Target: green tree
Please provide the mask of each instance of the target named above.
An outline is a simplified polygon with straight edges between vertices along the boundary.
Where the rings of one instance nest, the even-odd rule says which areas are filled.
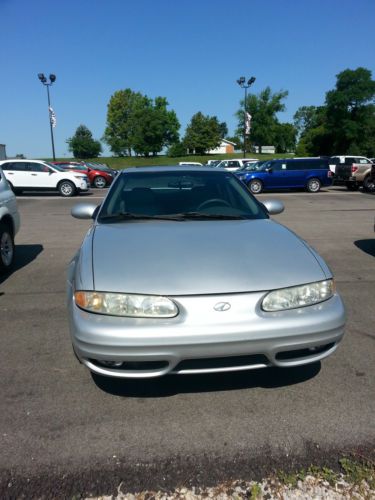
[[[214,116],[212,117],[203,115],[200,111],[192,117],[190,124],[187,127],[184,139],[183,140],[184,145],[189,149],[200,155],[206,154],[208,150],[219,146],[221,142],[221,131],[218,119]]]
[[[90,130],[84,125],[80,125],[76,130],[75,134],[70,138],[68,138],[66,142],[67,142],[69,151],[73,152],[73,156],[80,159],[95,158],[99,156],[102,150],[101,145],[99,141],[94,139]]]
[[[250,143],[259,146],[260,153],[262,145],[272,145],[275,139],[276,125],[278,124],[277,113],[281,112],[285,110],[285,105],[283,101],[288,95],[288,91],[283,91],[272,93],[270,87],[267,87],[257,95],[253,94],[247,95],[246,110],[251,114],[251,130],[247,144],[250,151]],[[243,135],[244,127],[244,99],[241,102],[241,109],[236,113],[238,120],[238,127],[236,132],[239,136]]]
[[[280,123],[276,124],[274,132],[274,143],[277,153],[286,153],[290,151],[294,151],[296,146],[297,129],[293,124],[287,123]]]
[[[116,91],[111,97],[108,105],[107,114],[107,125],[104,134],[103,139],[109,146],[112,152],[119,156],[131,156],[133,144],[132,140],[135,126],[134,117],[135,110],[141,106],[144,100],[144,96],[140,93],[128,89]]]
[[[168,149],[168,156],[171,157],[179,157],[186,156],[187,152],[186,150],[186,146],[181,142],[180,141],[173,143]]]
[[[372,78],[371,70],[360,67],[355,70],[346,69],[337,75],[336,88],[326,93],[326,129],[332,138],[331,153],[372,155],[375,154],[375,82]]]
[[[118,91],[112,96],[108,105],[107,124],[104,135],[104,139],[114,153],[120,156],[127,155],[131,156],[132,152],[147,156],[151,154],[155,155],[165,147],[170,145],[179,139],[178,131],[180,126],[175,112],[167,109],[168,103],[164,97],[157,97],[153,100],[138,92],[134,92],[130,88]]]
[[[134,120],[134,125],[131,140],[133,149],[137,154],[141,154],[145,156],[154,155],[154,156],[164,148],[176,143],[179,139],[178,132],[180,125],[175,112],[167,109],[168,103],[165,97],[156,97],[154,101],[146,97],[142,101],[142,106],[137,106],[133,116]]]

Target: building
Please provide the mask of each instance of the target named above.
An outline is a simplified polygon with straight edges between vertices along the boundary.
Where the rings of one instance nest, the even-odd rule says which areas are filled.
[[[275,154],[275,146],[261,146],[261,153],[264,154]],[[255,153],[259,153],[259,146],[255,146],[254,145],[253,150]]]
[[[220,145],[217,147],[208,151],[207,153],[210,154],[233,154],[234,152],[234,148],[236,144],[232,142],[225,139],[222,139]]]
[[[0,144],[0,160],[5,160],[6,158],[6,148],[4,144]]]

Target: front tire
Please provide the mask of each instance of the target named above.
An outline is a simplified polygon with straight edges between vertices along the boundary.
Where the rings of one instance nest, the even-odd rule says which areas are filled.
[[[364,179],[363,184],[363,189],[368,192],[375,192],[375,179],[371,178],[371,176],[369,175]]]
[[[249,189],[252,194],[260,194],[263,190],[263,182],[258,179],[251,179],[247,185]]]
[[[106,181],[104,177],[102,176],[98,176],[94,178],[94,184],[95,188],[101,189],[106,187]]]
[[[315,178],[311,178],[313,179],[309,179],[306,186],[307,191],[311,193],[315,193],[319,192],[321,187],[321,183],[319,179]]]
[[[71,197],[75,195],[77,190],[75,186],[71,181],[65,180],[58,185],[58,189],[60,193],[61,196],[66,197]]]
[[[0,274],[7,273],[12,267],[14,260],[15,250],[13,234],[9,228],[9,226],[3,223],[0,223]]]

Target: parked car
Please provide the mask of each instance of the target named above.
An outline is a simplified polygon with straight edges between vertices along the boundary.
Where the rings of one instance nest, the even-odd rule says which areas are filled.
[[[253,171],[237,172],[237,177],[248,186],[249,190],[254,194],[258,194],[265,190],[280,189],[305,188],[308,192],[315,193],[319,191],[322,186],[331,186],[333,175],[329,168],[328,160],[320,158],[300,158],[298,159],[279,159],[267,161],[260,165],[258,170]]]
[[[112,182],[115,176],[111,170],[112,169],[107,169],[103,166],[97,167],[90,163],[66,162],[53,162],[53,164],[58,166],[62,168],[66,171],[71,171],[80,172],[87,175],[90,185],[99,188],[103,188],[109,186]]]
[[[280,213],[284,207],[277,199],[260,203],[232,173],[219,169],[175,166],[126,169],[119,174],[100,207],[88,203],[76,205],[71,212],[78,219],[92,219],[93,225],[69,266],[67,288],[70,330],[74,350],[79,360],[94,373],[116,377],[155,377],[169,373],[187,374],[241,370],[271,366],[291,367],[321,360],[335,351],[344,333],[345,311],[340,297],[336,292],[332,273],[321,257],[305,242],[284,226],[271,220],[269,215]]]
[[[220,163],[221,160],[208,160],[206,166],[213,167],[217,165],[219,163]]]
[[[250,161],[245,163],[241,168],[236,171],[235,170],[235,175],[240,178],[244,172],[252,171],[256,171],[260,169],[260,168],[266,161],[267,160],[263,160],[261,161],[255,161],[257,162]]]
[[[20,226],[20,218],[17,205],[16,198],[9,185],[0,166],[0,274],[3,274],[9,271],[13,265],[15,253],[15,247],[14,240]]]
[[[349,190],[353,191],[359,189],[362,185],[366,190],[371,188],[371,168],[373,163],[370,159],[363,157],[349,156],[335,157],[341,160],[336,164],[335,175],[335,184],[344,184]]]
[[[179,165],[182,166],[203,166],[203,164],[199,162],[191,162],[185,161],[187,162],[179,162]]]
[[[64,197],[70,197],[75,195],[80,192],[88,190],[88,179],[86,174],[66,171],[60,167],[40,160],[34,160],[12,159],[0,162],[0,166],[3,170],[4,174],[12,189],[16,193],[20,193],[25,190],[30,191],[57,190]]]
[[[219,163],[215,165],[215,168],[224,168],[229,171],[236,171],[241,168],[246,164],[253,162],[257,162],[259,160],[249,158],[245,158],[243,159],[239,159],[223,160]]]

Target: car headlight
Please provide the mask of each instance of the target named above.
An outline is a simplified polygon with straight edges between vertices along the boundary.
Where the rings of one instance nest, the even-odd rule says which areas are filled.
[[[335,284],[333,279],[331,279],[313,283],[287,288],[276,290],[271,292],[266,295],[262,302],[262,310],[269,312],[278,311],[304,307],[316,304],[324,301],[332,297],[335,292]]]
[[[113,293],[90,291],[75,291],[74,296],[75,302],[77,306],[89,312],[100,314],[115,316],[154,318],[169,318],[177,316],[179,311],[175,303],[166,297],[158,296],[131,294]]]

